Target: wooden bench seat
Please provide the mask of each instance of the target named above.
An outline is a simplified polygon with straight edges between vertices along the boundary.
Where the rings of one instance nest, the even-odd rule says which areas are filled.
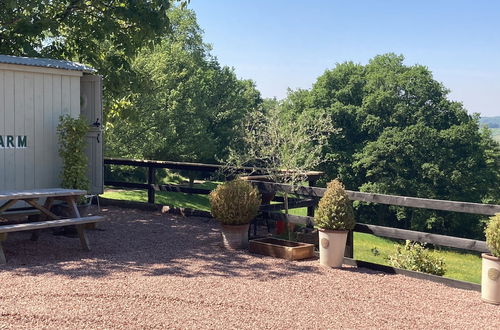
[[[9,210],[0,214],[0,217],[3,217],[7,218],[13,216],[25,216],[38,215],[42,213],[39,210],[35,209],[29,209],[27,210],[12,210],[14,211]]]
[[[54,220],[33,222],[4,225],[0,225],[0,263],[6,263],[6,261],[1,242],[5,240],[7,236],[7,233],[12,232],[34,230],[56,227],[60,227],[72,225],[76,225],[81,244],[83,249],[89,251],[90,247],[85,230],[85,224],[92,223],[96,223],[105,220],[105,218],[101,216],[90,216],[86,217],[73,218]]]

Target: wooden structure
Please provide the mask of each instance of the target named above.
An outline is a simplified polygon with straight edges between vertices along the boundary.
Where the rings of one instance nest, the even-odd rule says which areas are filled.
[[[85,224],[99,222],[105,219],[100,216],[81,217],[75,201],[87,191],[67,189],[41,189],[39,190],[13,191],[0,191],[0,202],[5,201],[0,207],[0,216],[19,201],[23,201],[42,213],[37,222],[30,222],[4,225],[0,225],[0,263],[6,263],[6,260],[1,243],[7,239],[7,233],[11,232],[33,230],[55,227],[59,227],[72,225],[76,225],[81,244],[84,250],[90,250],[89,242],[85,230]],[[53,213],[51,208],[55,200],[62,200],[66,202],[70,208],[73,218],[63,218]],[[39,238],[35,232],[32,238],[34,240]],[[45,200],[43,205],[40,204],[40,198]]]
[[[310,258],[314,256],[314,245],[312,244],[297,242],[293,242],[275,238],[266,238],[254,239],[249,241],[249,252],[260,254],[291,260],[298,260]]]
[[[48,59],[30,58],[0,55],[0,190],[19,190],[48,188],[60,186],[60,176],[61,161],[58,155],[58,146],[56,130],[61,115],[82,116],[87,119],[90,128],[87,138],[87,155],[89,159],[88,175],[91,183],[91,193],[98,194],[103,192],[102,121],[102,78],[95,74],[94,69],[78,63]]]
[[[190,163],[182,162],[147,160],[139,160],[116,158],[107,158],[103,160],[105,165],[122,165],[140,167],[146,168],[148,174],[147,179],[147,183],[119,182],[109,180],[105,180],[105,185],[121,188],[144,189],[148,191],[148,203],[155,204],[155,191],[161,191],[180,192],[184,193],[199,194],[205,195],[210,193],[210,189],[202,189],[171,184],[157,184],[155,181],[155,171],[160,168],[169,169],[191,171],[195,171],[207,173],[212,173],[221,172],[230,168],[232,173],[245,173],[262,179],[262,173],[266,173],[266,169],[251,167],[229,168],[225,166],[217,164]],[[308,171],[306,175],[309,186],[314,186],[317,181],[323,174],[323,172],[315,171]],[[313,215],[314,211],[314,206],[308,207],[308,215]]]

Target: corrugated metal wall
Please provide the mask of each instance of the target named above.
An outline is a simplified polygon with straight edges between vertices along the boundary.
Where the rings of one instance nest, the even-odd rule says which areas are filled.
[[[80,80],[81,72],[55,69],[32,68],[16,65],[0,65],[0,135],[27,136],[27,148],[0,148],[0,190],[15,189],[25,189],[59,187],[60,183],[59,175],[61,164],[57,151],[57,140],[56,129],[61,115],[66,114],[76,117],[80,114]]]

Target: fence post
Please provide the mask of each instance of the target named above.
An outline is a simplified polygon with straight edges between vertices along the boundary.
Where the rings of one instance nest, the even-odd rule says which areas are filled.
[[[353,230],[350,230],[347,237],[346,247],[345,250],[344,257],[352,258],[354,257]]]
[[[154,204],[155,202],[155,190],[153,186],[151,185],[155,184],[155,168],[150,166],[148,168],[148,182],[147,182],[149,186],[148,187],[148,203],[150,203]]]
[[[314,215],[315,206],[310,206],[308,207],[307,208],[307,216],[311,217],[315,216]],[[316,183],[316,179],[311,179],[311,177],[308,181],[309,185],[309,187],[313,187]]]

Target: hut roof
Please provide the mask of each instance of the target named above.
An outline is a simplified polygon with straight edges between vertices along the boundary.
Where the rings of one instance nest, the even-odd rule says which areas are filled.
[[[0,55],[0,63],[21,65],[41,67],[70,70],[75,71],[79,71],[89,73],[95,73],[97,70],[89,66],[80,63],[62,60],[58,60],[46,58],[25,57],[21,57],[8,55]]]

